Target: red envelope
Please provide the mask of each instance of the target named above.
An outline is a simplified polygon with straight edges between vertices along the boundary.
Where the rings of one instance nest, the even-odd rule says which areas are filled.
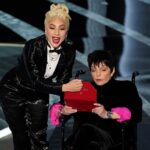
[[[77,109],[79,111],[86,111],[90,112],[95,106],[92,104],[95,103],[97,100],[96,101],[97,97],[97,92],[96,90],[90,82],[84,81],[83,84],[83,89],[82,87],[81,91],[77,92],[65,92],[64,94],[64,98],[65,104],[72,107],[73,108]]]

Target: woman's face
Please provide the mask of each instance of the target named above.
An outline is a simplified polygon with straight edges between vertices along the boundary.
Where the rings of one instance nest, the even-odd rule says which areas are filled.
[[[59,47],[62,42],[64,41],[67,36],[68,28],[67,23],[62,18],[58,17],[55,17],[53,18],[49,21],[45,23],[45,33],[47,37],[49,43],[55,48]]]
[[[110,68],[103,63],[98,64],[100,65],[96,65],[92,64],[91,67],[91,74],[94,81],[97,85],[101,86],[105,84],[111,79],[114,74],[115,70],[115,67],[111,72]]]

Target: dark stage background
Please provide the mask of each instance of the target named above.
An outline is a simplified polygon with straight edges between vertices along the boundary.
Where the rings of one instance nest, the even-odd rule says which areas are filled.
[[[150,0],[52,0],[1,0],[0,5],[0,78],[11,68],[17,63],[17,56],[21,53],[23,45],[28,40],[44,33],[44,18],[45,12],[49,9],[51,2],[63,2],[67,4],[70,9],[72,19],[69,34],[69,38],[74,41],[77,49],[77,56],[73,71],[73,74],[80,69],[86,70],[86,74],[81,77],[84,80],[91,80],[87,66],[87,56],[91,51],[99,49],[100,50],[110,50],[116,56],[117,66],[117,78],[123,80],[121,79],[131,80],[131,75],[133,71],[137,71],[139,74],[136,78],[136,85],[143,101],[143,120],[138,127],[138,150],[150,150],[150,145],[149,141],[150,137],[150,91],[149,93],[150,83],[150,31],[149,29],[150,25]],[[12,150],[12,137],[1,108],[0,106],[0,150]],[[61,143],[60,127],[53,127],[49,122],[48,137],[50,144],[50,148],[56,150],[60,149]],[[52,94],[50,102],[50,106],[55,101],[60,99]],[[69,122],[68,125],[67,135],[70,132],[71,122]]]

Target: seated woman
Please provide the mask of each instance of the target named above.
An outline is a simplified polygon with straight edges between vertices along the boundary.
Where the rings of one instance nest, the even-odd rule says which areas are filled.
[[[120,81],[115,79],[115,66],[113,56],[107,51],[95,51],[90,53],[88,57],[88,61],[89,67],[93,81],[92,83],[97,90],[97,103],[94,104],[95,107],[92,110],[92,112],[77,112],[77,110],[70,107],[66,106],[61,107],[61,114],[68,115],[74,113],[74,131],[70,139],[66,143],[67,145],[71,144],[70,148],[70,149],[77,150],[121,150],[123,145],[125,150],[136,150],[136,140],[134,137],[134,133],[137,123],[142,120],[142,102],[140,98],[135,85],[130,81]],[[124,127],[124,134],[123,136],[122,127],[125,123],[128,123]]]

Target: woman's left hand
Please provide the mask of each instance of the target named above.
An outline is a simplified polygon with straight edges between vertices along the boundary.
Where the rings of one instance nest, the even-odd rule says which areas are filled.
[[[102,104],[96,103],[94,103],[95,108],[92,109],[92,112],[97,114],[98,115],[102,118],[106,118],[107,116],[107,111]]]
[[[66,115],[70,115],[77,112],[77,109],[73,109],[72,107],[66,105],[65,104],[61,110],[61,114]]]

